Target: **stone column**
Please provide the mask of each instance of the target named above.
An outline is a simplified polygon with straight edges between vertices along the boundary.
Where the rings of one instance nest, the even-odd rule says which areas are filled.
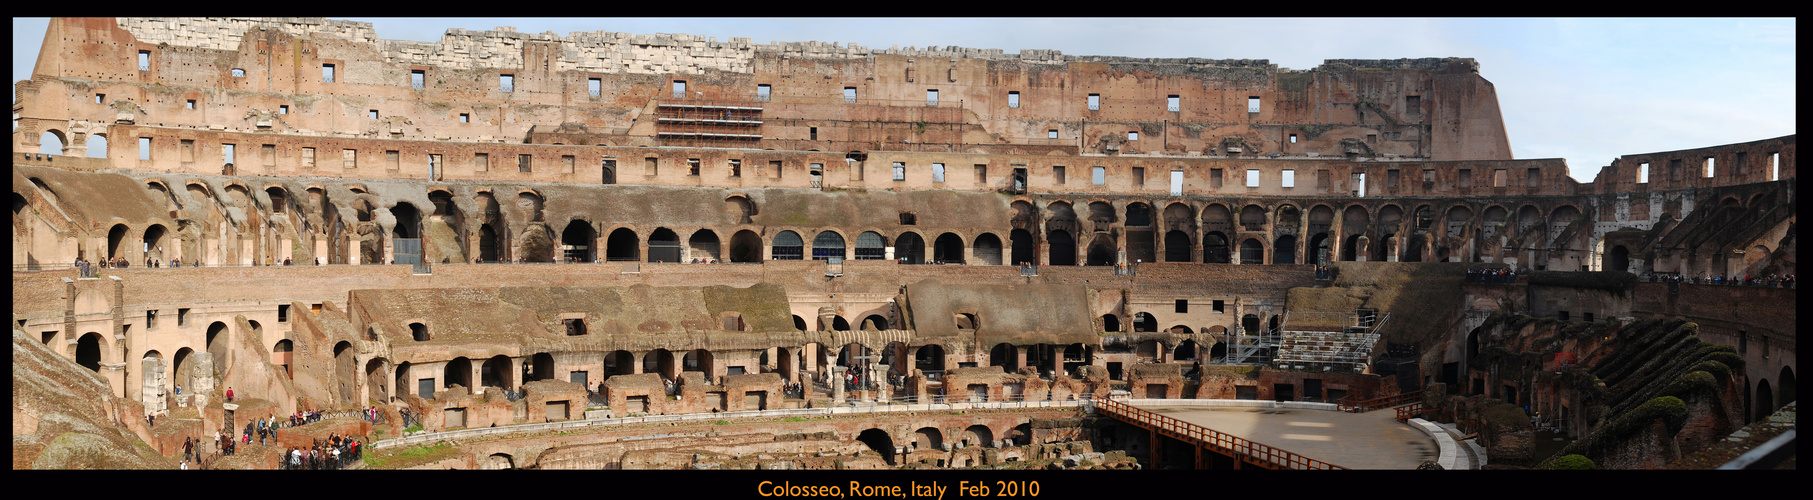
[[[842,366],[831,366],[830,380],[827,380],[832,392],[831,397],[833,403],[843,403],[845,396],[844,392],[845,380],[842,376],[844,369]]]

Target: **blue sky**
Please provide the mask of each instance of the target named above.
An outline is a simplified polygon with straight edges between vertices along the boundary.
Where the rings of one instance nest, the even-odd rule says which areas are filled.
[[[1004,49],[1057,49],[1066,54],[1172,58],[1267,59],[1284,68],[1311,69],[1325,59],[1366,58],[1469,57],[1480,61],[1481,75],[1495,85],[1515,158],[1567,158],[1573,178],[1586,182],[1618,155],[1677,150],[1771,138],[1796,133],[1796,23],[1795,19],[1526,19],[1316,19],[960,18],[956,19],[712,18],[667,19],[407,18],[338,18],[373,22],[380,38],[434,42],[448,27],[484,30],[511,25],[521,32],[609,31],[642,34],[681,33],[719,38],[744,37],[758,43],[800,41],[853,43],[871,48],[949,46]],[[42,19],[13,18],[13,79],[28,79],[47,21]]]

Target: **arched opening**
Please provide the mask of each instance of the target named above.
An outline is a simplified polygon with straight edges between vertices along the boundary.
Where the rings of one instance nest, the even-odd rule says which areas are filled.
[[[49,155],[62,155],[64,151],[66,143],[60,131],[56,130],[47,130],[40,135],[40,146],[39,153]]]
[[[275,343],[272,348],[273,363],[281,367],[290,378],[294,378],[290,367],[293,357],[293,342],[289,339],[282,339]]]
[[[1216,343],[1210,350],[1209,354],[1211,362],[1220,363],[1227,363],[1227,348],[1225,343]]]
[[[390,210],[395,218],[396,222],[392,232],[394,237],[399,238],[412,239],[419,238],[421,218],[420,211],[408,202],[400,202]]]
[[[1263,264],[1263,244],[1255,238],[1248,238],[1241,243],[1241,264],[1246,265],[1250,265]]]
[[[1033,434],[1030,423],[1022,423],[1011,430],[1004,440],[1011,446],[1023,446],[1032,444]]]
[[[1275,334],[1279,333],[1281,315],[1274,314],[1269,318],[1267,332],[1269,334]]]
[[[1110,313],[1101,316],[1101,320],[1104,332],[1118,332],[1121,330],[1120,321],[1117,315]]]
[[[1330,260],[1330,243],[1328,233],[1318,233],[1310,238],[1308,246],[1310,254],[1309,263],[1317,265],[1328,265]]]
[[[604,360],[604,379],[600,382],[607,381],[611,376],[620,375],[626,375],[634,373],[635,369],[635,362],[633,353],[623,350],[617,350],[606,354]]]
[[[356,353],[350,342],[342,341],[335,344],[334,349],[334,394],[341,402],[356,402],[356,384],[359,374],[356,362]]]
[[[729,261],[737,263],[757,263],[762,262],[762,241],[760,236],[751,230],[740,230],[733,235],[730,242]]]
[[[1226,264],[1231,262],[1231,255],[1229,241],[1227,237],[1222,233],[1217,231],[1208,233],[1204,237],[1203,249],[1204,263],[1213,263]]]
[[[514,469],[513,456],[502,453],[497,453],[488,457],[483,469],[486,470],[503,470]],[[607,179],[609,179],[609,171],[607,168]]]
[[[1778,376],[1779,394],[1776,399],[1782,407],[1797,400],[1797,385],[1795,377],[1791,367],[1784,366]]]
[[[987,426],[981,425],[973,425],[965,429],[961,442],[964,447],[971,447],[975,446],[990,447],[994,446],[993,432]]]
[[[818,233],[814,238],[812,254],[814,260],[821,260],[842,259],[846,257],[845,240],[842,235],[834,231],[826,230]]]
[[[1775,401],[1772,387],[1768,380],[1765,379],[1758,382],[1756,389],[1756,395],[1753,399],[1753,406],[1755,414],[1753,416],[1752,421],[1760,421],[1768,418],[1777,408],[1774,402]]]
[[[949,232],[940,235],[935,241],[933,251],[933,260],[938,263],[949,264],[961,264],[965,263],[964,252],[964,244],[961,237]]]
[[[1114,266],[1118,260],[1118,251],[1113,236],[1107,233],[1098,233],[1088,247],[1087,256],[1087,266]]]
[[[475,389],[471,383],[471,361],[467,358],[462,356],[454,359],[446,364],[443,374],[443,380],[442,389],[448,389],[456,385],[470,389]]]
[[[1017,349],[1013,345],[1006,343],[1002,343],[994,346],[990,351],[989,362],[989,366],[998,366],[1003,367],[1006,372],[1011,373],[1018,371]]]
[[[663,263],[681,262],[681,250],[678,236],[673,230],[665,228],[658,228],[649,236],[648,245],[648,262]]]
[[[925,243],[919,234],[907,231],[896,238],[896,258],[905,264],[922,264],[927,262],[925,248]]]
[[[689,259],[716,261],[720,260],[720,241],[714,231],[707,229],[701,229],[693,233],[688,239]]]
[[[499,259],[497,233],[492,224],[483,224],[480,229],[480,239],[479,260],[483,262],[497,262]]]
[[[160,224],[153,224],[146,229],[143,239],[143,248],[147,251],[146,258],[151,261],[163,263],[159,265],[167,265],[168,263],[164,257],[169,254],[164,249],[167,232],[166,228]]]
[[[108,157],[108,141],[102,134],[90,134],[87,139],[86,150],[86,156],[89,158],[101,158],[103,159]]]
[[[1177,361],[1193,361],[1197,359],[1197,354],[1199,350],[1198,344],[1192,340],[1183,340],[1173,352],[1173,359]]]
[[[1076,266],[1076,256],[1077,244],[1068,231],[1064,230],[1050,230],[1047,236],[1047,246],[1049,253],[1049,264],[1055,266]]]
[[[1142,312],[1138,312],[1132,317],[1133,321],[1134,332],[1157,332],[1158,324],[1154,315]]]
[[[367,397],[370,403],[382,404],[390,402],[390,389],[386,383],[387,379],[384,367],[387,361],[383,358],[374,358],[366,363],[365,370],[365,378],[368,391]]]
[[[794,322],[794,327],[799,331],[805,331],[809,329],[809,327],[805,319],[798,315],[792,315]]]
[[[1183,231],[1177,230],[1172,230],[1165,233],[1165,262],[1190,262],[1191,246],[1190,236]]]
[[[1260,335],[1260,320],[1258,316],[1254,314],[1247,314],[1242,317],[1242,326],[1244,335]]]
[[[407,362],[403,362],[398,364],[394,380],[394,387],[399,398],[405,398],[410,395],[410,389],[417,386],[409,384],[412,380],[411,367],[411,363]],[[415,394],[417,397],[428,398],[432,397],[432,393],[428,391],[423,391],[424,393]]]
[[[863,431],[858,435],[857,440],[879,454],[888,465],[895,465],[895,447],[891,438],[886,432],[879,429],[872,428]]]
[[[793,231],[787,230],[779,233],[774,237],[771,254],[773,260],[804,260],[804,243],[800,236]]]
[[[1152,223],[1152,215],[1153,211],[1149,204],[1141,202],[1128,203],[1126,210],[1126,221],[1125,226],[1136,227],[1150,226]]]
[[[481,381],[482,387],[497,387],[504,390],[511,390],[514,386],[512,382],[512,373],[513,365],[510,358],[504,355],[497,355],[486,360],[481,367]]]
[[[1010,241],[1012,246],[1011,255],[1012,262],[1016,265],[1036,263],[1036,252],[1033,237],[1029,231],[1015,228],[1010,233]]]
[[[1264,208],[1255,204],[1250,204],[1241,209],[1239,215],[1241,229],[1245,231],[1264,231],[1267,220],[1266,212]]]
[[[1278,236],[1274,241],[1274,251],[1273,264],[1297,264],[1296,259],[1295,236],[1291,235]]]
[[[102,354],[106,343],[100,333],[90,332],[80,338],[77,345],[75,356],[77,364],[98,373],[102,360]]]
[[[523,381],[530,382],[544,380],[553,380],[555,376],[555,361],[553,357],[550,353],[543,352],[535,354],[530,357],[530,363],[524,367],[526,375]]]
[[[915,355],[915,368],[923,371],[934,372],[943,370],[945,365],[945,355],[943,347],[939,345],[927,345],[919,347]]]
[[[629,262],[640,261],[640,237],[632,230],[628,228],[618,228],[609,235],[606,242],[606,261]]]
[[[1063,366],[1066,373],[1074,373],[1078,367],[1092,364],[1091,356],[1093,349],[1081,343],[1067,345],[1063,351]]]
[[[975,239],[972,246],[972,253],[981,265],[1001,265],[1002,244],[998,237],[991,233],[981,233]]]
[[[229,361],[228,357],[229,351],[229,338],[230,334],[227,325],[223,322],[212,322],[208,328],[205,339],[205,350],[209,352],[214,369],[213,376],[217,379],[222,379]]]
[[[178,350],[172,358],[172,372],[174,379],[169,383],[176,385],[194,387],[191,380],[194,378],[193,365],[189,360],[194,351],[191,348],[185,347]]]
[[[1167,332],[1181,334],[1189,334],[1194,333],[1193,329],[1185,325],[1174,325],[1166,330]]]
[[[1628,248],[1623,245],[1614,245],[1606,256],[1602,271],[1629,271],[1630,261]]]
[[[865,330],[885,330],[889,329],[889,324],[886,318],[877,314],[872,314],[865,317],[861,324]]]
[[[1164,362],[1163,356],[1166,350],[1163,342],[1156,340],[1146,340],[1138,343],[1135,347],[1135,354],[1139,361],[1143,363]]]
[[[425,323],[419,322],[413,322],[408,325],[412,340],[420,342],[430,340],[431,337]]]
[[[885,240],[880,234],[873,231],[866,231],[858,235],[855,244],[854,260],[881,260],[886,258]]]
[[[660,375],[663,379],[672,379],[676,376],[673,354],[669,351],[665,349],[657,349],[644,355],[642,370],[643,373],[651,373]]]
[[[851,327],[848,321],[844,318],[840,316],[835,316],[833,319],[832,330],[837,331],[850,331]]]
[[[121,259],[125,258],[127,250],[126,243],[126,237],[129,231],[127,226],[123,224],[116,224],[110,229],[108,237],[108,253],[107,257],[110,259]]]
[[[1355,234],[1347,237],[1342,247],[1340,260],[1345,261],[1356,261],[1358,256],[1357,249],[1361,243],[1362,235]]]
[[[715,374],[715,359],[711,352],[705,349],[696,349],[687,352],[683,357],[682,371],[701,372],[705,374],[707,381],[712,380]]]
[[[593,250],[596,238],[596,233],[589,222],[582,219],[575,219],[568,224],[562,233],[562,244],[563,256],[566,262],[590,263],[595,260]]]
[[[918,450],[937,450],[941,449],[943,444],[942,434],[936,427],[924,427],[915,431],[913,446]]]

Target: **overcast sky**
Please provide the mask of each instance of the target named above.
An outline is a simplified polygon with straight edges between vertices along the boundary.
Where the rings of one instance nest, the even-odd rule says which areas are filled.
[[[380,38],[436,42],[448,28],[487,30],[506,25],[528,33],[602,30],[638,34],[677,33],[717,37],[719,41],[741,36],[758,43],[810,41],[852,43],[871,48],[950,46],[1002,49],[1010,54],[1022,49],[1057,49],[1065,54],[1176,58],[1267,59],[1283,68],[1311,69],[1326,59],[1386,59],[1432,57],[1469,57],[1480,61],[1481,75],[1494,84],[1515,158],[1567,158],[1573,177],[1585,183],[1619,155],[1677,150],[1772,138],[1796,133],[1796,23],[1794,19],[1159,19],[1010,18],[914,19],[747,18],[729,19],[340,18],[373,22]],[[13,18],[13,79],[28,79],[48,21],[43,19]]]

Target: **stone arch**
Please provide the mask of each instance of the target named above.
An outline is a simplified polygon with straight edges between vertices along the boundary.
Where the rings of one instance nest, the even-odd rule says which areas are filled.
[[[78,365],[98,373],[102,363],[106,362],[105,355],[108,351],[107,342],[104,336],[97,332],[88,332],[79,338],[75,351],[75,360]]]
[[[634,262],[641,261],[640,238],[633,229],[622,227],[614,230],[607,238],[605,248],[607,261],[621,261]]]
[[[683,355],[681,371],[701,372],[705,374],[707,381],[712,380],[715,376],[715,367],[716,369],[715,356],[709,350],[702,348],[688,351]]]
[[[205,350],[210,353],[215,371],[213,375],[216,379],[222,379],[229,362],[231,333],[226,323],[217,321],[210,324],[206,331],[205,342]]]
[[[1094,266],[1112,266],[1118,262],[1118,248],[1114,236],[1110,233],[1097,233],[1089,245],[1086,253],[1087,265]]]
[[[1127,204],[1125,211],[1126,216],[1125,221],[1125,226],[1136,227],[1151,226],[1153,218],[1153,209],[1149,204],[1142,202],[1135,201]]]
[[[96,132],[88,135],[86,143],[86,158],[92,158],[103,159],[108,158],[108,141],[104,134]]]
[[[596,233],[591,223],[583,219],[572,219],[563,230],[561,236],[563,258],[565,262],[575,262],[588,263],[596,260],[594,250],[596,238]]]
[[[812,260],[818,260],[843,259],[847,256],[845,239],[842,234],[835,230],[828,229],[821,231],[814,237],[812,247]]]
[[[668,263],[681,262],[681,245],[677,233],[671,229],[663,227],[658,227],[649,234],[647,243],[648,247],[647,262]]]
[[[442,384],[442,389],[447,389],[457,385],[471,389],[475,392],[479,392],[472,383],[471,378],[472,367],[470,359],[461,355],[446,363],[443,373]]]
[[[994,433],[987,425],[977,424],[966,428],[963,433],[960,441],[964,447],[980,446],[985,447],[994,447]]]
[[[999,343],[991,348],[989,354],[989,366],[997,366],[1002,367],[1006,372],[1011,373],[1018,369],[1017,363],[1018,361],[1017,350],[1014,345],[1007,343]]]
[[[1182,230],[1172,230],[1166,232],[1164,236],[1165,249],[1165,262],[1190,262],[1192,246],[1190,235]]]
[[[1400,251],[1399,262],[1422,262],[1428,242],[1427,237],[1423,234],[1411,234],[1405,241]]]
[[[771,253],[773,260],[804,260],[804,242],[796,231],[784,230],[776,234],[772,242]]]
[[[1607,271],[1630,271],[1630,253],[1628,248],[1623,245],[1615,245],[1605,254],[1602,270]]]
[[[1219,263],[1224,264],[1231,263],[1230,241],[1226,235],[1220,231],[1212,231],[1204,235],[1203,249],[1204,263]]]
[[[1156,332],[1158,328],[1155,315],[1144,312],[1138,312],[1133,315],[1132,322],[1133,332]]]
[[[499,354],[484,361],[480,369],[480,387],[496,387],[506,390],[510,390],[514,387],[513,380],[513,364],[511,358],[505,355]]]
[[[142,241],[147,252],[146,258],[164,265],[169,264],[165,258],[170,253],[164,249],[167,242],[168,231],[163,224],[153,224],[145,229]]]
[[[871,314],[863,317],[859,325],[873,325],[873,330],[888,330],[890,326],[885,316],[878,314]]]
[[[1797,382],[1791,366],[1784,366],[1778,374],[1777,382],[1779,394],[1776,399],[1778,403],[1778,408],[1797,401]]]
[[[1172,359],[1176,361],[1192,361],[1197,359],[1200,348],[1198,344],[1193,340],[1184,340],[1179,342],[1173,353]]]
[[[389,361],[381,357],[377,357],[368,361],[365,366],[365,381],[367,388],[367,397],[370,401],[382,404],[390,402],[392,389],[387,382],[386,367]]]
[[[720,241],[716,233],[710,229],[699,229],[689,236],[687,245],[689,253],[689,259],[708,259],[713,262],[721,259]]]
[[[1118,316],[1112,313],[1102,314],[1100,318],[1103,332],[1109,333],[1121,331],[1120,321]]]
[[[1047,232],[1047,247],[1050,253],[1049,258],[1049,265],[1058,266],[1074,266],[1077,262],[1076,254],[1077,244],[1075,240],[1067,230],[1054,229]]]
[[[1265,243],[1257,237],[1244,239],[1240,244],[1241,264],[1246,265],[1264,264]]]
[[[399,202],[390,209],[396,221],[392,229],[393,235],[397,238],[406,238],[410,239],[419,238],[421,218],[420,211],[412,204],[408,202]]]
[[[1259,204],[1249,204],[1241,208],[1239,215],[1239,220],[1242,231],[1264,231],[1268,221],[1267,209]]]
[[[870,428],[860,432],[856,440],[879,454],[888,465],[895,465],[895,448],[892,438],[884,431],[878,428]]]
[[[123,224],[114,224],[109,231],[108,236],[107,258],[112,259],[125,259],[129,261],[134,259],[127,258],[128,253],[127,236],[130,231],[127,225]]]
[[[972,253],[981,265],[1001,265],[1002,245],[1001,240],[995,234],[985,232],[977,235],[973,241],[972,248]]]
[[[642,363],[642,372],[657,374],[666,379],[673,379],[676,374],[676,366],[672,352],[662,348],[658,348],[645,354]]]
[[[503,453],[496,453],[489,456],[482,468],[485,470],[500,470],[515,469],[514,459],[511,455]]]
[[[1096,231],[1107,231],[1119,218],[1111,204],[1101,201],[1090,202],[1088,206],[1089,215],[1088,219],[1092,224],[1091,230]]]
[[[796,314],[797,315],[792,315],[794,322],[794,326],[797,331],[804,331],[808,330],[809,326],[804,318]]]
[[[725,200],[726,211],[730,216],[734,224],[751,224],[753,216],[757,214],[756,205],[745,196],[738,194],[728,196]]]
[[[858,235],[854,244],[854,260],[881,260],[886,258],[886,239],[879,233],[875,231],[864,231]]]
[[[952,232],[946,232],[939,235],[933,244],[933,261],[940,263],[964,264],[965,245],[962,237]]]
[[[1233,221],[1231,209],[1227,205],[1220,203],[1211,203],[1204,207],[1202,215],[1202,227],[1204,231],[1228,233],[1233,231]]]
[[[1778,407],[1775,403],[1775,396],[1769,380],[1763,379],[1757,383],[1752,405],[1754,412],[1751,421],[1760,421],[1768,418]]]
[[[738,231],[732,235],[728,257],[731,262],[740,263],[757,263],[762,262],[762,249],[763,245],[761,236],[751,230],[745,229]]]
[[[896,237],[896,258],[907,264],[922,264],[927,262],[926,245],[922,236],[915,232],[908,231],[902,233]]]
[[[915,431],[913,444],[916,449],[921,450],[938,450],[942,448],[943,444],[942,432],[937,427],[923,427]]]
[[[929,344],[924,346],[919,347],[914,357],[915,368],[925,371],[943,371],[945,364],[945,350],[942,345],[933,344]]]
[[[1273,255],[1272,264],[1297,264],[1296,253],[1296,236],[1287,234],[1278,236],[1273,243]]]
[[[39,149],[39,153],[49,155],[64,155],[67,150],[68,139],[63,131],[59,129],[52,128],[47,130],[40,134],[39,141],[40,145]]]
[[[349,341],[340,341],[333,346],[334,372],[333,380],[335,381],[334,395],[340,402],[357,404],[356,386],[359,373],[356,361],[356,352]]]
[[[1508,217],[1508,212],[1503,206],[1497,205],[1493,205],[1486,208],[1482,215],[1481,230],[1484,236],[1488,238],[1495,237],[1504,234],[1504,225]]]

